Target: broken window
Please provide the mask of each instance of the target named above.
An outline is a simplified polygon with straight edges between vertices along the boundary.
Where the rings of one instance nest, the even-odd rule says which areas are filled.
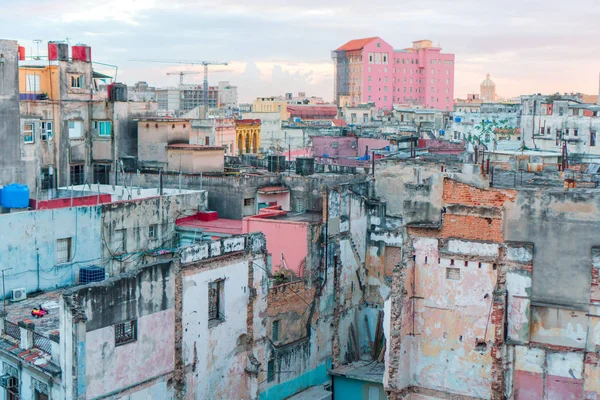
[[[58,239],[56,243],[56,260],[57,264],[69,262],[71,255],[71,238],[64,238],[62,239]]]
[[[53,125],[52,121],[42,121],[41,124],[41,140],[45,141],[50,140],[52,140],[53,136]]]
[[[209,288],[208,292],[209,300],[209,321],[223,321],[224,319],[223,298],[224,280],[220,280],[214,281],[209,283]]]
[[[115,325],[115,346],[123,345],[137,340],[137,323],[136,319],[131,321],[124,322]]]

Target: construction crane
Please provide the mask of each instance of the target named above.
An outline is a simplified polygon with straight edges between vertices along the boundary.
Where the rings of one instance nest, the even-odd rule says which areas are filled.
[[[180,77],[180,83],[182,86],[183,82],[183,79],[184,75],[200,74],[198,73],[200,72],[186,71],[181,71],[177,72],[169,72],[165,75],[179,75]]]
[[[195,60],[181,60],[147,59],[131,59],[127,61],[150,62],[158,63],[175,64],[200,65],[203,65],[204,69],[203,95],[204,109],[204,117],[206,118],[208,114],[208,89],[209,91],[208,82],[208,65],[228,65],[228,62],[207,61]]]

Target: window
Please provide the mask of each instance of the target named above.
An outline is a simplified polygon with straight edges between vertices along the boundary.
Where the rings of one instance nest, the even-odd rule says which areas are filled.
[[[93,175],[93,183],[97,183],[101,184],[106,185],[110,184],[110,178],[111,164],[94,164]]]
[[[450,74],[450,70],[448,68],[446,71],[447,76],[448,75]]]
[[[377,64],[381,64],[381,53],[376,53],[375,56],[375,63]]]
[[[46,168],[41,168],[41,188],[42,190],[46,190],[54,188],[54,180],[53,167],[44,167]]]
[[[338,148],[338,143],[337,141],[333,141],[331,144],[331,148]]]
[[[52,140],[53,136],[53,122],[51,121],[42,121],[41,124],[41,140],[43,141]]]
[[[449,83],[449,79],[446,79],[446,85],[450,84]]]
[[[596,145],[596,131],[590,131],[590,145],[591,147],[595,147]]]
[[[372,81],[372,77],[370,76],[368,76],[368,82],[371,82]]]
[[[81,75],[72,75],[71,78],[71,88],[83,88],[83,76]]]
[[[368,91],[371,92],[372,91],[372,87],[370,86],[368,86]]]
[[[130,321],[124,322],[115,325],[115,346],[118,346],[133,342],[137,340],[137,320]]]
[[[245,198],[244,201],[244,206],[254,206],[254,200],[256,199],[252,198]]]
[[[111,121],[93,121],[93,126],[99,136],[108,137],[110,137],[112,132],[111,129]]]
[[[127,248],[127,229],[119,229],[114,231],[113,238],[113,247],[115,252],[118,253],[122,253],[126,252]]]
[[[387,64],[388,62],[387,54],[384,53],[383,56],[383,64]],[[385,72],[387,72],[387,68],[386,67]]]
[[[549,127],[547,127],[546,132],[546,134],[550,135],[551,133],[551,128]]]
[[[568,128],[566,129],[565,130],[565,136],[569,136],[570,132]]]
[[[34,143],[35,139],[35,123],[33,122],[25,122],[23,125],[23,142],[26,143]]]
[[[368,72],[371,73],[372,71],[372,67],[368,67]],[[371,63],[371,60],[370,61]]]
[[[18,400],[20,399],[19,390],[19,379],[15,376],[10,376],[7,383],[6,390],[6,397],[4,397],[8,400]]]
[[[40,75],[32,74],[27,74],[26,77],[26,92],[29,93],[39,93],[40,91]]]
[[[71,238],[65,238],[61,239],[58,239],[56,243],[56,260],[57,264],[69,262],[71,257]]]
[[[279,320],[275,320],[272,324],[272,340],[273,342],[277,342],[279,339],[279,326],[280,322]]]
[[[71,164],[70,167],[70,184],[73,185],[80,185],[84,184],[84,165],[82,164]]]
[[[275,379],[276,374],[275,367],[275,361],[276,360],[272,359],[268,361],[267,370],[267,381],[270,382],[274,381]]]
[[[387,92],[387,86],[384,87],[384,92]]]
[[[578,129],[574,129],[573,131],[573,135],[576,136],[578,136]]]
[[[384,102],[387,102],[387,96],[384,96]]]
[[[157,238],[157,232],[158,234],[157,228],[157,224],[152,224],[149,226],[148,233],[148,237],[149,239],[153,239]]]
[[[368,96],[368,101],[372,101],[372,97],[370,96]]]
[[[82,121],[69,120],[68,124],[69,132],[69,137],[70,139],[77,138],[81,138],[82,136],[83,129],[83,125]]]
[[[224,280],[218,280],[209,283],[208,293],[209,313],[209,321],[223,321],[225,316],[224,315],[223,299],[224,291]]]
[[[460,280],[460,269],[458,268],[446,268],[446,279],[451,280]]]
[[[373,61],[373,53],[369,53],[369,63],[371,63],[372,65]],[[370,66],[369,68],[369,73],[370,71]]]
[[[367,123],[369,118],[368,119],[368,115],[369,114],[365,113],[363,115],[363,122],[366,123]]]

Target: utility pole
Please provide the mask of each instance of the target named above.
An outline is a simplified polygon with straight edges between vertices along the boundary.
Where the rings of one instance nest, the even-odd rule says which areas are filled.
[[[3,300],[3,311],[4,317],[2,318],[6,319],[6,301],[5,282],[5,271],[12,270],[12,268],[6,268],[1,271],[2,273],[2,280]]]

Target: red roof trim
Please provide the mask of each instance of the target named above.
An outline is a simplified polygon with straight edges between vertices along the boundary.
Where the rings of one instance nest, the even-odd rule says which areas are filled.
[[[350,41],[345,44],[337,49],[335,50],[338,51],[348,51],[359,50],[374,40],[378,39],[378,37],[371,37],[369,38],[358,39],[352,40]]]

